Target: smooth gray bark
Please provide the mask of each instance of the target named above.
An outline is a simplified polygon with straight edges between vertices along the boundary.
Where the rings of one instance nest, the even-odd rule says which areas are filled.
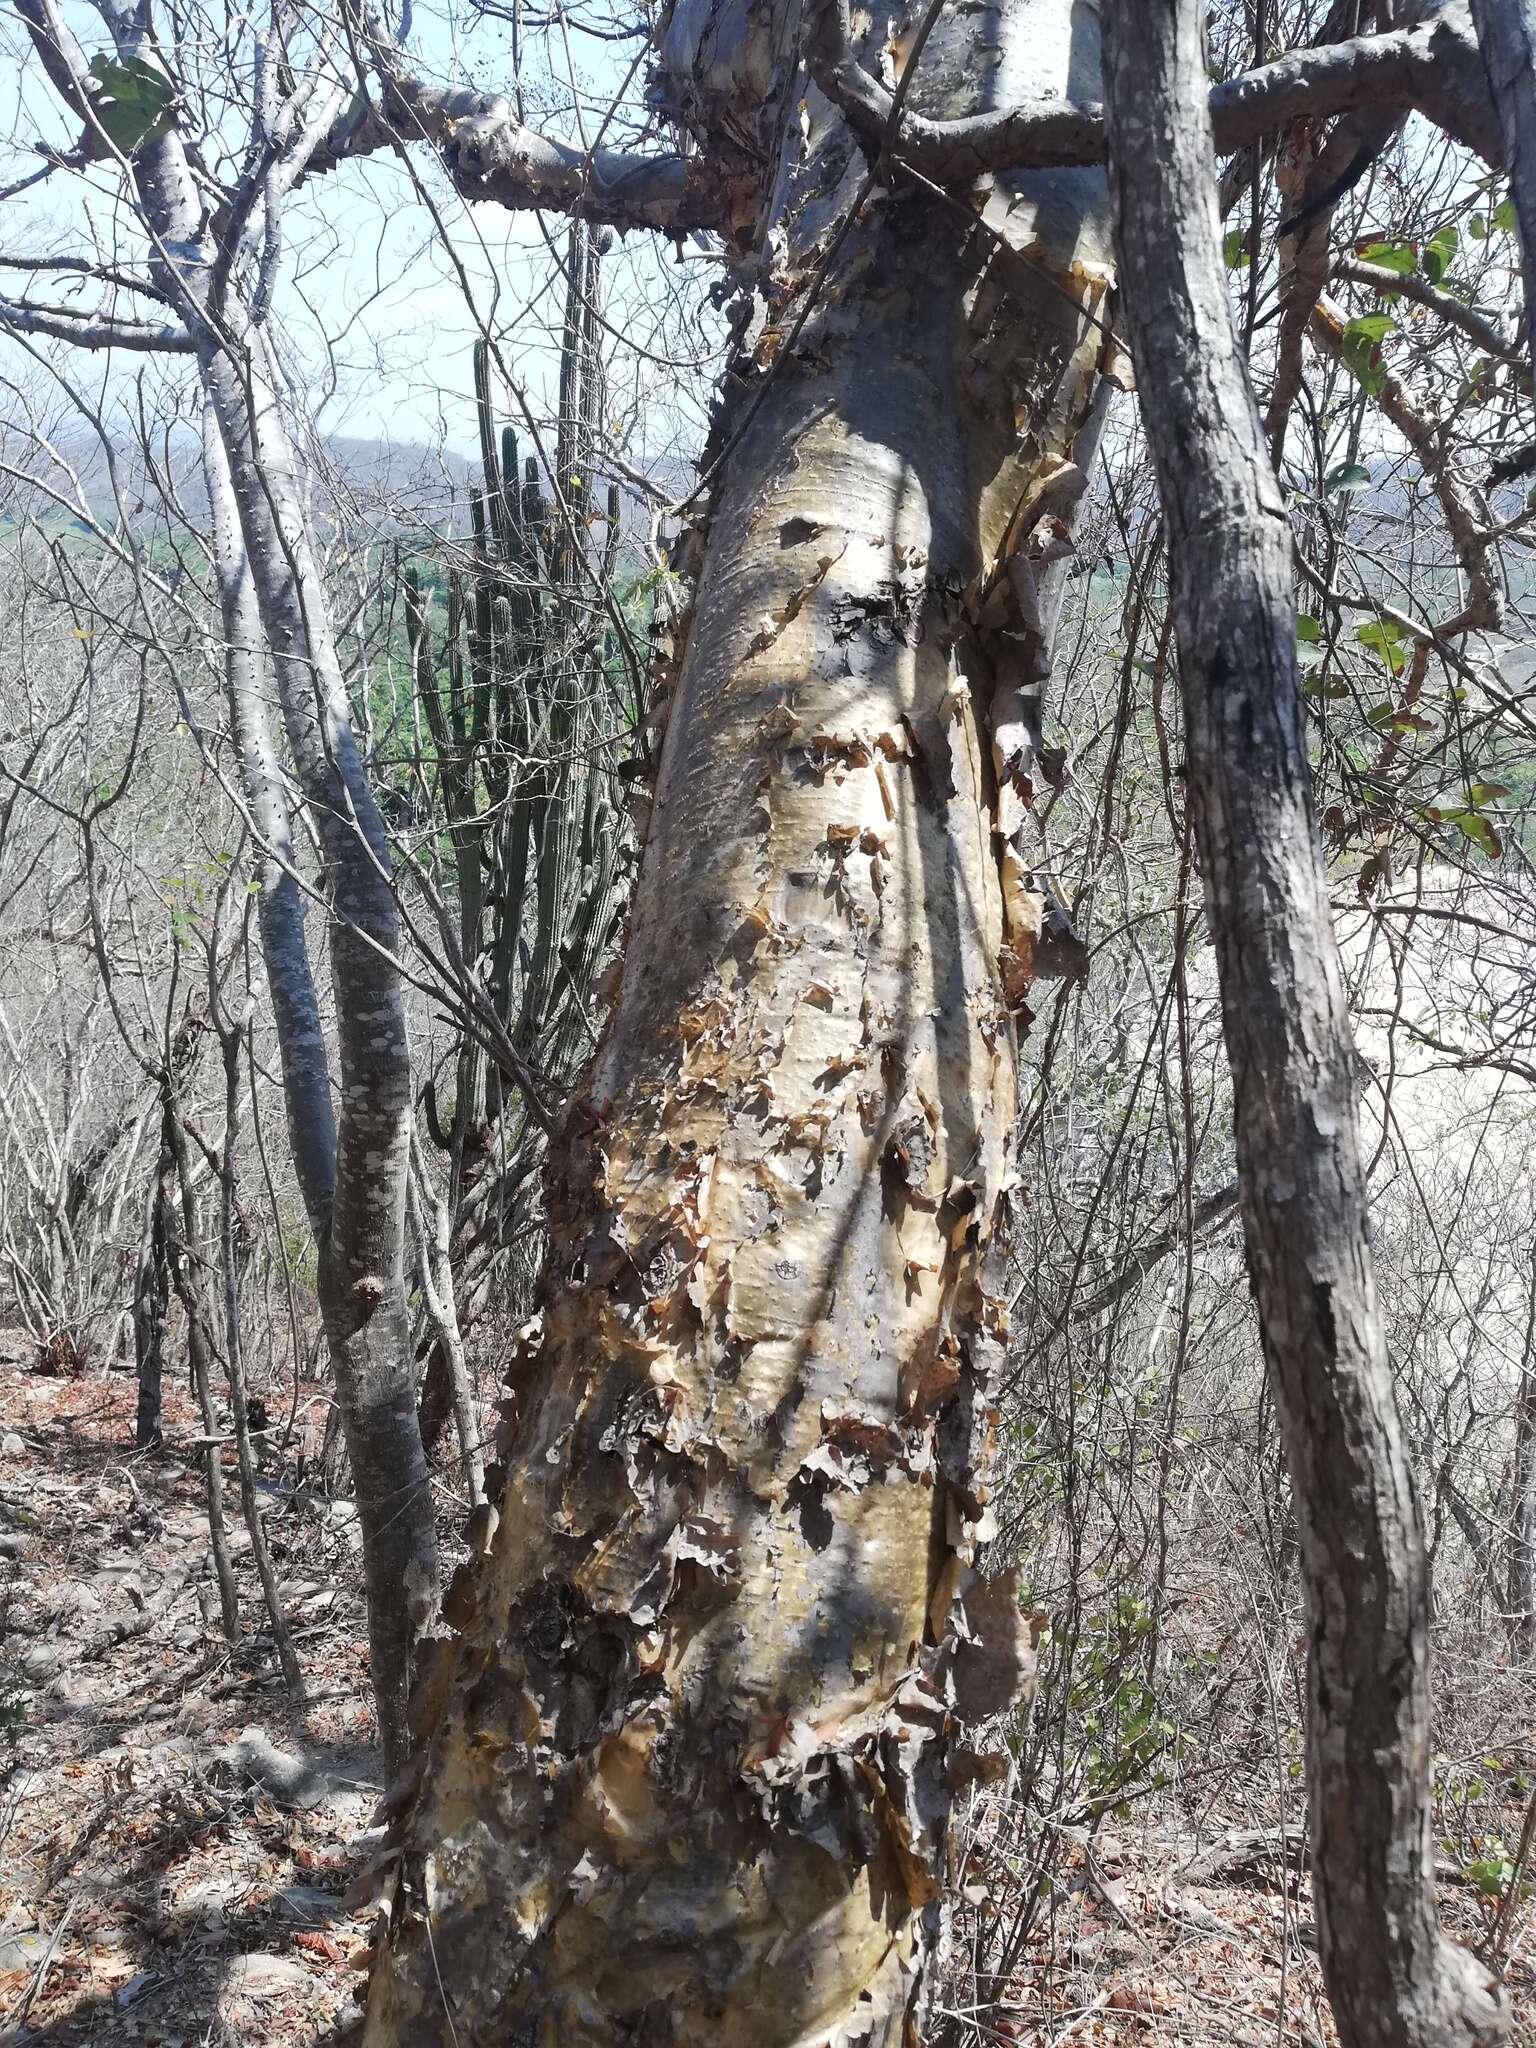
[[[1461,2048],[1502,2038],[1507,2021],[1488,1971],[1440,1935],[1435,1909],[1429,1747],[1429,1589],[1420,1504],[1395,1397],[1376,1296],[1356,1113],[1354,1046],[1315,825],[1298,668],[1289,519],[1267,455],[1228,301],[1204,82],[1203,9],[1198,0],[1117,0],[1105,10],[1110,162],[1124,305],[1169,536],[1185,712],[1189,794],[1221,984],[1249,1264],[1296,1497],[1309,1620],[1309,1792],[1321,1957],[1345,2048]]]
[[[267,710],[270,685],[261,615],[234,498],[228,459],[212,405],[204,405],[203,467],[224,631],[223,662],[228,713],[240,768],[241,792],[255,832],[258,924],[279,1049],[291,1150],[306,1213],[318,1239],[329,1229],[336,1172],[336,1131],[325,1033],[306,937],[306,901],[296,873],[291,814]]]
[[[319,1238],[319,1294],[347,1440],[364,1543],[374,1684],[387,1770],[399,1769],[407,1749],[405,1710],[415,1629],[411,1606],[429,1599],[436,1582],[435,1520],[415,1404],[414,1350],[404,1299],[404,1206],[412,1101],[399,952],[400,930],[385,836],[353,733],[325,595],[312,554],[289,440],[257,332],[240,349],[205,319],[196,288],[188,292],[187,317],[199,339],[199,365],[224,450],[291,755],[318,827],[331,910],[329,942],[336,1003],[340,1096],[330,1214]],[[170,135],[143,151],[137,175],[151,221],[165,242],[196,239],[200,231],[179,138]],[[303,1000],[292,954],[279,960],[278,990],[295,1009]],[[319,1092],[306,1058],[304,1102]],[[298,1148],[311,1153],[310,1130],[300,1123]]]

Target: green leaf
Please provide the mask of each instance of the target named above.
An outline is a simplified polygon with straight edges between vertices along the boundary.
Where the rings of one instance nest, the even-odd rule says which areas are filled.
[[[1296,623],[1298,640],[1305,643],[1314,644],[1320,643],[1323,637],[1321,624],[1313,615],[1299,612]]]
[[[1458,245],[1458,236],[1455,228],[1448,224],[1436,231],[1425,246],[1420,259],[1424,274],[1428,282],[1435,285],[1440,283],[1454,258]]]
[[[1343,336],[1343,353],[1345,362],[1368,392],[1373,394],[1381,389],[1387,378],[1382,356],[1383,344],[1395,330],[1395,323],[1388,313],[1375,313],[1353,317],[1346,325]]]
[[[1491,1899],[1499,1897],[1511,1868],[1506,1857],[1499,1855],[1473,1859],[1464,1866],[1464,1875],[1482,1895]]]
[[[1324,480],[1324,494],[1344,494],[1369,489],[1371,482],[1370,472],[1366,466],[1358,462],[1347,462],[1337,466],[1328,473]]]
[[[119,61],[100,53],[91,59],[90,73],[105,90],[92,99],[93,112],[102,129],[123,154],[130,155],[148,141],[168,131],[175,91],[169,79],[134,54]]]
[[[1367,343],[1372,346],[1379,346],[1389,334],[1395,331],[1395,323],[1390,315],[1381,313],[1354,316],[1347,324],[1344,331],[1346,344],[1353,341],[1356,345]]]
[[[1454,823],[1465,838],[1478,847],[1491,859],[1497,859],[1503,852],[1501,837],[1491,821],[1477,812],[1465,811],[1450,814],[1447,821]]]
[[[1473,215],[1468,223],[1468,230],[1471,237],[1474,241],[1485,241],[1488,231],[1488,225],[1481,215]]]
[[[1356,629],[1355,638],[1357,643],[1376,656],[1391,673],[1396,674],[1405,666],[1407,658],[1397,626],[1392,621],[1378,620],[1369,622]],[[1395,713],[1395,706],[1377,707],[1389,717]],[[1370,714],[1375,722],[1376,711]]]
[[[1415,267],[1415,255],[1411,243],[1397,241],[1379,241],[1367,245],[1361,252],[1361,259],[1377,267],[1403,275],[1410,275]]]
[[[1512,200],[1506,196],[1493,210],[1491,217],[1492,226],[1500,231],[1512,233],[1516,230],[1516,215]]]
[[[1246,229],[1234,228],[1227,231],[1223,244],[1224,259],[1227,269],[1244,269],[1249,264],[1248,233]]]

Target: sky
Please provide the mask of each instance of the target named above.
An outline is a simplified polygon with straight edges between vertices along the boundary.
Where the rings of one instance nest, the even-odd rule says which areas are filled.
[[[320,432],[476,451],[470,347],[482,326],[495,336],[535,415],[549,411],[558,352],[564,222],[459,202],[427,150],[417,150],[415,166],[447,229],[451,252],[401,164],[387,153],[354,163],[300,187],[285,218],[285,259],[278,309],[287,357]],[[606,265],[613,324],[637,332],[644,350],[684,356],[699,367],[681,407],[661,364],[630,358],[614,367],[613,420],[640,468],[657,461],[673,471],[697,443],[708,382],[708,329],[681,330],[672,301],[681,282],[695,302],[714,269],[696,260],[680,272],[669,244],[630,235]],[[142,245],[127,207],[108,172],[87,179],[61,171],[32,192],[0,204],[0,252],[35,254],[109,249],[128,268]],[[66,146],[75,138],[14,17],[0,14],[0,131],[17,139],[8,151],[0,144],[0,187],[36,167],[35,139]],[[445,12],[419,8],[412,50],[428,74],[499,90],[511,83],[510,28],[487,19],[464,41]],[[586,39],[577,50],[579,84],[590,108],[610,96],[630,67],[635,45]],[[563,41],[524,71],[554,133],[574,130]],[[117,389],[147,366],[142,356],[110,366],[67,350],[69,371],[92,390]],[[65,15],[88,54],[106,48],[107,36],[93,8],[66,0]],[[13,341],[0,339],[0,374],[35,379],[35,367]],[[197,0],[199,18],[222,25],[224,16],[203,12],[212,0]],[[90,306],[94,287],[85,284],[69,302]],[[15,292],[25,279],[0,273],[0,288]],[[244,125],[231,117],[222,132],[234,140]]]

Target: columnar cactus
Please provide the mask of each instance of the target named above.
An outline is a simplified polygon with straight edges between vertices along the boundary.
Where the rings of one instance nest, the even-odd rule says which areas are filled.
[[[404,602],[414,684],[432,739],[456,878],[462,951],[515,1049],[558,1099],[587,1048],[597,981],[615,937],[628,825],[615,778],[617,740],[634,726],[638,709],[617,657],[611,576],[619,529],[618,487],[608,485],[601,548],[593,546],[594,467],[603,406],[597,306],[603,241],[580,224],[572,228],[553,461],[521,460],[516,431],[496,420],[489,349],[477,343],[474,367],[483,474],[470,499],[472,562],[449,575],[444,629],[436,644],[417,575],[406,572]],[[461,1322],[479,1313],[507,1244],[523,1236],[538,1186],[539,1135],[515,1086],[468,1033],[459,1051],[453,1112],[444,1118],[429,1090],[427,1109],[434,1140],[449,1153]]]

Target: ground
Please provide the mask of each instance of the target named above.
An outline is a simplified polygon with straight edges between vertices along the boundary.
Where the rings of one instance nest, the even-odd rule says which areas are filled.
[[[15,1556],[0,1562],[0,1872],[0,2040],[58,2044],[312,2044],[354,2010],[352,1957],[363,1938],[342,1897],[368,1852],[368,1824],[379,1793],[358,1572],[348,1525],[273,1495],[266,1519],[309,1692],[304,1707],[288,1699],[277,1673],[233,1483],[226,1501],[247,1637],[233,1656],[220,1633],[199,1452],[180,1449],[202,1432],[186,1394],[167,1389],[164,1457],[132,1454],[134,1384],[124,1376],[57,1379],[0,1367],[0,1533]],[[303,1769],[285,1777],[271,1750]]]
[[[266,1521],[307,1681],[307,1703],[289,1700],[277,1675],[232,1484],[228,1503],[247,1636],[233,1655],[221,1635],[203,1499],[196,1409],[183,1393],[168,1390],[164,1455],[132,1452],[134,1386],[126,1376],[50,1377],[30,1369],[25,1345],[0,1375],[0,2043],[161,2048],[316,2048],[353,2015],[365,1926],[345,1906],[347,1887],[369,1858],[378,1792],[358,1570],[349,1517],[306,1489],[274,1488]],[[962,1944],[983,1915],[1013,1924],[1027,1890],[1040,1900],[981,2038],[1039,2048],[1092,2043],[1178,2048],[1201,2042],[1330,2048],[1333,2038],[1310,1934],[1308,1890],[1270,1829],[1256,1847],[1233,1838],[1265,1815],[1265,1801],[1229,1781],[1198,1813],[1144,1805],[1088,1839],[1066,1841],[1045,1893],[1014,1843],[991,1827],[966,1862]],[[1518,2005],[1517,2041],[1536,2039],[1536,1915],[1516,1917],[1509,1985]],[[1444,1910],[1463,1940],[1486,1940],[1490,1918],[1470,1885],[1450,1883]]]

